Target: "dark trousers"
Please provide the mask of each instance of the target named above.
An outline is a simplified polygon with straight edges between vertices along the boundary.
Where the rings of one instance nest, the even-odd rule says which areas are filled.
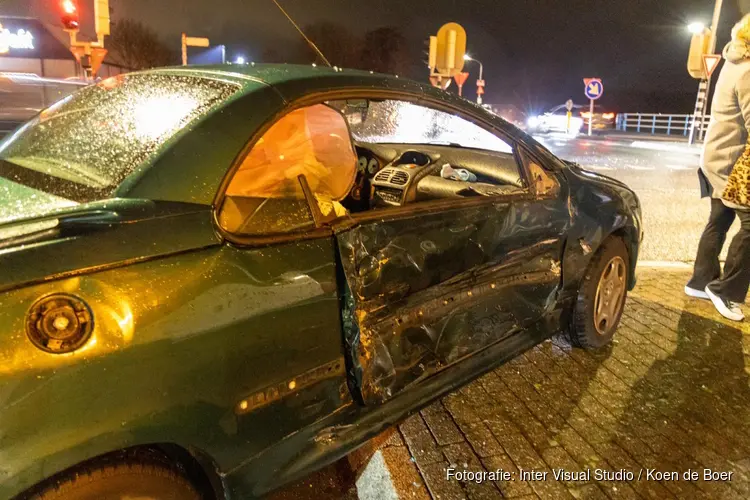
[[[707,224],[701,237],[695,263],[693,276],[687,285],[695,289],[702,290],[709,285],[712,292],[729,301],[741,303],[745,302],[746,297],[750,283],[750,211],[740,210],[734,210],[725,206],[720,199],[711,198],[711,213]],[[722,278],[719,255],[726,239],[727,233],[734,220],[735,214],[740,220],[741,226],[738,233],[731,242],[724,268],[724,274]]]

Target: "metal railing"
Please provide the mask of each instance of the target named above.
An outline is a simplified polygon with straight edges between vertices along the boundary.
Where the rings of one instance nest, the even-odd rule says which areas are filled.
[[[617,130],[638,133],[689,136],[694,119],[694,115],[681,114],[618,113],[616,125]],[[703,132],[707,129],[710,117],[706,116],[696,122],[696,129],[703,127]]]

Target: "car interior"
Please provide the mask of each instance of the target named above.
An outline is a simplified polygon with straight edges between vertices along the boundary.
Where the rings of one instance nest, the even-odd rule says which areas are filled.
[[[457,143],[441,141],[433,143],[367,141],[357,137],[350,126],[355,122],[349,100],[316,105],[291,112],[272,126],[253,148],[230,182],[219,217],[220,225],[228,231],[247,234],[287,232],[309,226],[311,217],[305,217],[305,188],[299,183],[301,175],[317,200],[323,215],[330,218],[432,200],[492,196],[514,193],[526,188],[516,154],[511,151],[495,151],[463,146]],[[361,109],[354,112],[362,120]]]
[[[510,154],[468,149],[452,146],[400,144],[370,144],[357,142],[358,166],[354,187],[342,203],[351,213],[392,206],[401,206],[421,201],[450,198],[459,198],[481,196],[494,196],[515,191],[524,187],[514,155]]]

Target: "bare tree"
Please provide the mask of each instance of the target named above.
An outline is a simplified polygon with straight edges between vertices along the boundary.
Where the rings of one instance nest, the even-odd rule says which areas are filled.
[[[383,27],[367,32],[365,35],[357,67],[382,73],[395,74],[406,74],[410,68],[410,53],[407,40],[397,28],[391,27]]]
[[[113,61],[132,70],[137,70],[170,65],[178,63],[178,54],[170,49],[165,43],[160,40],[156,32],[137,21],[130,19],[122,19],[113,23],[111,29],[111,34],[107,39],[106,45],[109,51],[108,57]]]
[[[361,41],[342,26],[329,22],[318,22],[305,27],[304,31],[306,35],[319,49],[332,64],[341,67],[356,67],[359,58]],[[301,38],[295,58],[302,63],[308,63],[315,62],[319,64],[323,62],[311,47]]]

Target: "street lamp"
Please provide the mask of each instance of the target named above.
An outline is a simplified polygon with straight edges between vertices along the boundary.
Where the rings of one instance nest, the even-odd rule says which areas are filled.
[[[687,27],[690,33],[694,34],[695,35],[701,34],[705,31],[706,27],[703,23],[699,22],[691,22]]]
[[[479,72],[479,77],[478,81],[482,81],[483,83],[483,64],[478,60],[474,58],[467,54],[465,54],[462,58],[466,61],[473,61],[479,64],[480,69]],[[482,100],[481,93],[477,92],[477,104],[482,104]]]

